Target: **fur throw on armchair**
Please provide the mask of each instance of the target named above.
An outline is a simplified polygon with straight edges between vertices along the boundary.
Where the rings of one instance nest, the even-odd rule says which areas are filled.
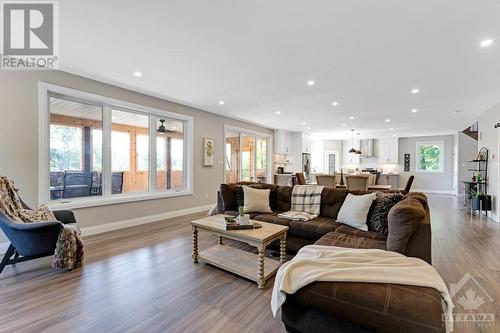
[[[17,193],[17,188],[15,188],[13,181],[4,176],[0,176],[0,209],[15,223],[26,223],[49,222],[57,221],[56,217],[48,207],[44,205],[35,210],[27,208],[23,205]],[[54,269],[69,270],[79,267],[83,264],[84,258],[84,249],[80,229],[75,225],[63,224],[57,240],[53,265]]]

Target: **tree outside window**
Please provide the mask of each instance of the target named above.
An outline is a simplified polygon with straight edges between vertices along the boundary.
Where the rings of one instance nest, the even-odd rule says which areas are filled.
[[[54,172],[59,171],[82,170],[82,145],[83,147],[82,131],[82,127],[76,127],[50,124],[50,171]]]
[[[416,168],[416,172],[425,173],[444,173],[444,142],[418,142],[417,145]]]

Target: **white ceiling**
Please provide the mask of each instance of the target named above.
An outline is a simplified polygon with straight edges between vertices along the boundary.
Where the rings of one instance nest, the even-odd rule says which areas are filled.
[[[500,100],[500,0],[421,0],[417,1],[385,0],[314,0],[310,1],[286,0],[210,0],[147,1],[101,0],[66,0],[60,2],[60,31],[61,69],[180,102],[212,112],[243,119],[270,127],[309,132],[320,136],[334,138],[350,138],[350,128],[355,128],[365,138],[391,135],[404,136],[451,133],[463,129],[480,113]],[[489,49],[479,48],[479,42],[486,37],[499,39]],[[421,92],[413,96],[409,91],[417,86]],[[141,79],[132,75],[136,69],[143,73]],[[305,85],[308,80],[315,80],[315,86]],[[330,104],[335,99],[340,103],[336,108]],[[419,109],[419,113],[410,113],[413,108]]]

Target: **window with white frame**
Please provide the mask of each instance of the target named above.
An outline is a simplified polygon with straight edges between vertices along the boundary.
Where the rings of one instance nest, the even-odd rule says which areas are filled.
[[[423,173],[443,173],[445,160],[444,161],[445,145],[443,141],[431,141],[427,142],[417,142],[416,147],[416,172]]]
[[[57,201],[64,203],[75,203],[74,207],[91,205],[107,201],[130,201],[158,197],[187,194],[191,194],[192,162],[192,118],[187,116],[141,106],[96,95],[44,83],[40,85],[40,124],[48,129],[40,132],[40,172],[47,175],[40,179],[40,202]]]

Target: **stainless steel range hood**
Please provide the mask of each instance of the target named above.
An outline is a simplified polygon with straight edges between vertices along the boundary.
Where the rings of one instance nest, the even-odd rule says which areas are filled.
[[[360,143],[361,157],[366,158],[373,158],[378,157],[378,141],[377,143],[375,139],[362,139],[364,140],[360,140]]]

